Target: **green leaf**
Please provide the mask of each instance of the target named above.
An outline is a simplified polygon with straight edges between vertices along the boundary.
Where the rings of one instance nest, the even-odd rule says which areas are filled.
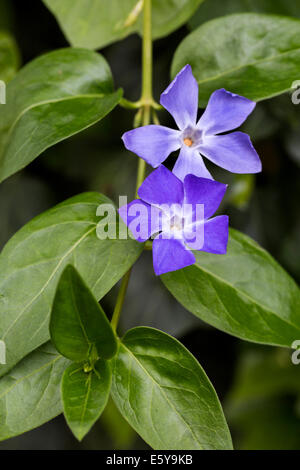
[[[65,369],[70,363],[69,361],[58,354],[49,342],[35,351],[25,358],[7,374],[0,379],[0,440],[4,440],[23,433],[39,426],[52,419],[62,412],[62,405],[60,395],[60,386],[61,378]]]
[[[223,87],[230,91],[244,96],[255,101],[259,101],[290,91],[293,81],[299,79],[300,57],[300,23],[299,19],[269,15],[245,13],[226,16],[206,23],[187,36],[179,46],[174,56],[171,73],[173,77],[188,63],[192,66],[193,72],[199,84],[199,106],[204,108],[212,92]]]
[[[13,78],[16,72],[19,65],[19,54],[16,43],[13,38],[8,32],[0,31],[0,79],[6,83]]]
[[[227,255],[217,255],[200,252],[195,252],[196,264],[187,268],[161,276],[162,281],[168,289],[185,308],[206,322],[221,330],[245,340],[261,343],[281,345],[291,347],[292,342],[300,336],[300,298],[298,286],[270,255],[251,239],[237,231],[231,229]]]
[[[197,11],[189,21],[189,25],[193,30],[205,22],[215,18],[235,13],[253,12],[258,13],[276,14],[281,15],[300,17],[300,0],[227,0],[224,2],[220,2],[220,0],[209,0],[199,7]]]
[[[27,165],[49,147],[75,134],[96,123],[108,114],[118,103],[121,97],[121,91],[114,92],[111,73],[108,65],[103,57],[92,51],[68,48],[46,54],[36,59],[24,67],[7,86],[7,105],[0,107],[0,182]]]
[[[109,397],[111,385],[111,370],[107,361],[100,360],[94,365],[94,370],[88,373],[84,372],[80,365],[75,363],[69,366],[64,373],[62,381],[62,398],[65,417],[70,428],[73,433],[78,440],[82,440],[100,416],[106,405]]]
[[[214,389],[202,368],[193,356],[178,341],[161,331],[145,327],[139,327],[128,331],[120,344],[118,355],[114,361],[112,393],[113,398],[120,411],[130,424],[153,449],[159,450],[232,449],[232,444],[228,428],[221,407]]]
[[[64,356],[74,361],[83,361],[88,359],[92,353],[94,346],[99,357],[106,359],[113,357],[117,349],[117,343],[115,335],[105,314],[90,290],[86,285],[80,275],[72,265],[68,265],[63,272],[58,285],[53,304],[50,323],[50,331],[51,339],[58,351]]]
[[[91,49],[98,49],[119,40],[124,38],[134,32],[142,33],[142,19],[141,0],[43,0],[45,4],[55,16],[70,44],[77,47],[83,47]],[[154,0],[152,2],[152,31],[154,39],[166,36],[186,22],[204,0]]]
[[[152,28],[153,38],[156,39],[167,36],[172,32],[187,22],[189,18],[193,15],[197,8],[204,0],[152,0],[152,20],[153,26]],[[142,36],[142,23],[140,20],[139,32]]]
[[[56,288],[61,274],[66,265],[73,264],[83,277],[97,299],[101,299],[131,267],[143,250],[143,245],[130,238],[126,240],[112,239],[100,240],[95,233],[99,219],[96,215],[97,207],[101,204],[111,204],[110,199],[96,193],[86,193],[69,199],[37,217],[26,225],[8,242],[0,256],[0,339],[5,340],[7,351],[7,366],[0,367],[0,376],[26,355],[49,339],[48,323]],[[123,221],[119,224],[124,227]],[[116,229],[118,234],[118,223]]]

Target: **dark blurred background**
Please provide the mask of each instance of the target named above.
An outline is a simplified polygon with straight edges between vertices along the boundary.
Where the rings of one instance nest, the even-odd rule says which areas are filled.
[[[121,326],[124,330],[136,325],[154,326],[179,338],[201,363],[215,387],[224,407],[233,436],[235,449],[300,449],[300,366],[291,365],[290,351],[242,342],[201,322],[177,303],[153,274],[151,254],[145,253],[134,268],[124,309]],[[290,94],[259,103],[243,130],[250,134],[263,162],[263,173],[257,176],[235,176],[210,165],[211,171],[217,180],[231,184],[231,188],[221,212],[230,214],[231,225],[251,236],[272,254],[296,280],[300,282],[300,215],[299,211],[300,189],[300,107],[292,104]],[[67,198],[84,191],[101,191],[117,202],[119,193],[134,197],[137,158],[122,147],[121,135],[132,127],[133,113],[117,108],[99,124],[51,148],[21,172],[0,185],[1,247],[22,226],[36,215]],[[0,443],[0,449],[141,449],[148,448],[121,417],[111,402],[101,419],[80,445],[72,436],[62,417],[22,436]],[[40,0],[0,0],[0,27],[12,31],[20,50],[21,63],[25,64],[41,54],[68,45],[54,18]],[[141,42],[138,36],[134,35],[101,51],[111,66],[116,85],[123,88],[128,99],[139,99],[141,72],[140,64]],[[204,20],[218,15],[218,9],[207,0],[189,24],[154,45],[154,71],[155,95],[156,99],[168,84],[171,60],[176,47],[191,29]],[[101,302],[109,314],[113,310],[116,287]],[[161,123],[172,125],[167,113],[160,112]],[[175,156],[171,156],[168,162],[170,169]],[[239,11],[239,1],[235,0],[235,11]],[[300,17],[300,9],[291,13]]]

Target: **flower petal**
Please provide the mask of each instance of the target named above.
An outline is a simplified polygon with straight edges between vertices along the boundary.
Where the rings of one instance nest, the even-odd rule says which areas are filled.
[[[197,118],[198,106],[198,84],[192,73],[191,65],[186,65],[178,74],[166,90],[161,94],[160,103],[171,114],[178,125],[179,129],[183,130],[190,125],[195,126]]]
[[[227,250],[228,239],[229,233],[229,219],[227,215],[221,215],[204,222],[204,243],[201,249],[201,251],[217,254],[226,254]]]
[[[155,168],[159,166],[170,154],[172,152],[179,149],[181,144],[180,137],[180,132],[163,126],[155,125],[150,125],[134,129],[125,133],[122,138],[126,148],[136,154],[143,159],[149,164]]]
[[[211,179],[213,179],[211,175],[207,169],[199,152],[199,150],[189,148],[186,146],[182,146],[179,156],[173,168],[173,172],[180,180],[184,181],[185,175],[192,174],[196,176]]]
[[[181,240],[173,239],[166,240],[166,239],[155,238],[153,242],[153,262],[154,270],[156,275],[160,275],[171,271],[175,271],[194,264],[196,260],[194,255],[191,251],[186,248],[184,244]]]
[[[150,238],[154,234],[161,230],[161,217],[162,213],[159,209],[144,202],[138,199],[132,201],[127,205],[121,207],[118,211],[120,216],[124,222],[128,227],[136,240],[139,242],[144,242]]]
[[[254,110],[256,103],[246,98],[229,92],[224,89],[220,89],[212,93],[206,109],[198,122],[197,127],[205,131],[206,134],[212,135],[232,130],[240,126],[246,119],[250,113]]]
[[[204,178],[200,178],[193,175],[189,173],[184,180],[185,204],[190,204],[194,206],[198,204],[204,204],[204,218],[207,219],[215,213],[219,206],[224,196],[227,189],[227,185],[221,183],[216,181]]]
[[[138,190],[138,194],[141,199],[147,203],[156,205],[175,204],[182,204],[184,196],[183,183],[170,171],[162,165],[150,174],[145,180]]]
[[[249,173],[257,173],[261,171],[262,167],[260,159],[255,149],[254,148],[248,135],[241,132],[235,132],[227,135],[207,136],[199,147],[199,151],[206,157],[219,166],[231,172],[244,174]]]

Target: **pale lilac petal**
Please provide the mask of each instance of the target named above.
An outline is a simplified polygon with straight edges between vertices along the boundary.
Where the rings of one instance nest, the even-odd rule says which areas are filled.
[[[233,130],[240,126],[254,109],[256,105],[256,103],[246,98],[229,92],[224,89],[219,89],[212,94],[210,98],[206,109],[199,121],[197,125],[198,129],[204,130],[206,134],[212,135],[228,131]]]
[[[203,220],[187,226],[185,225],[183,233],[183,238],[186,245],[192,250],[202,250],[203,246],[204,246],[205,226],[204,220]]]
[[[161,217],[162,213],[158,208],[150,205],[138,199],[132,201],[127,205],[121,207],[118,211],[120,216],[124,222],[129,228],[135,239],[139,242],[144,242],[150,238],[154,234],[161,230]]]
[[[201,251],[217,254],[226,254],[227,250],[228,239],[229,233],[229,218],[225,215],[221,215],[209,220],[204,222],[204,243]]]
[[[160,275],[169,272],[178,270],[190,265],[194,264],[196,260],[194,255],[191,251],[187,249],[181,240],[172,239],[168,240],[165,239],[155,238],[153,242],[153,262],[154,270],[156,275]]]
[[[216,181],[204,178],[200,178],[190,174],[185,177],[184,181],[185,203],[195,206],[198,204],[204,204],[204,218],[207,219],[213,215],[219,207],[227,189],[227,185],[221,183]]]
[[[125,133],[122,138],[126,148],[136,154],[143,159],[149,164],[155,168],[159,166],[172,152],[178,150],[181,144],[180,137],[180,132],[163,126],[154,125],[150,125],[134,129]]]
[[[184,181],[185,175],[192,174],[200,177],[212,179],[211,175],[207,169],[199,152],[200,150],[192,149],[184,145],[181,149],[180,153],[176,162],[173,169],[173,173],[182,181]]]
[[[179,129],[183,130],[190,125],[195,126],[196,124],[198,108],[198,84],[192,73],[191,65],[186,65],[178,74],[166,90],[161,94],[160,103],[171,114],[178,125]]]
[[[138,192],[139,197],[144,201],[150,204],[158,205],[173,204],[182,204],[184,196],[183,183],[170,171],[162,165],[150,174],[145,180],[139,189]]]
[[[261,171],[262,167],[260,159],[255,149],[254,148],[248,135],[241,132],[235,132],[227,135],[209,136],[204,139],[199,149],[202,154],[217,165],[231,172],[244,174],[251,173],[257,173]]]

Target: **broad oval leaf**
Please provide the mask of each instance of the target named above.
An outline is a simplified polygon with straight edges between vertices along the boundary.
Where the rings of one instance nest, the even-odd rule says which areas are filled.
[[[156,39],[167,36],[172,32],[187,22],[189,18],[193,15],[198,7],[204,0],[152,0],[152,30],[153,38]],[[143,28],[142,23],[140,20],[139,32],[142,36]]]
[[[8,32],[4,31],[0,31],[0,79],[6,83],[13,78],[16,72],[19,65],[19,53],[14,39]]]
[[[232,445],[229,431],[218,398],[212,385],[200,365],[187,349],[175,339],[161,331],[145,327],[139,327],[128,331],[120,344],[118,355],[114,360],[112,395],[114,400],[120,411],[130,424],[151,447],[156,450],[232,449]]]
[[[114,92],[111,73],[108,65],[104,58],[98,54],[89,50],[67,48],[46,54],[36,59],[24,67],[7,86],[7,105],[0,107],[0,182],[4,179],[23,168],[49,147],[75,134],[96,123],[108,114],[118,103],[121,97],[121,91]]]
[[[291,347],[292,342],[300,336],[300,292],[298,286],[267,252],[251,239],[237,231],[231,229],[227,255],[208,254],[203,252],[195,252],[196,264],[181,270],[161,276],[162,281],[168,289],[185,308],[206,322],[221,330],[245,340],[261,343]]]
[[[300,17],[300,0],[227,0],[224,2],[220,2],[220,0],[209,0],[204,3],[191,18],[188,25],[193,29],[212,19],[230,14],[237,13],[251,12],[273,14],[291,16]]]
[[[192,66],[193,72],[199,84],[199,106],[204,107],[213,91],[223,88],[256,101],[269,98],[291,90],[293,81],[299,79],[300,59],[300,21],[293,18],[251,13],[243,13],[222,17],[208,22],[201,26],[184,39],[177,49],[173,61],[171,73],[173,77],[188,63]]]
[[[111,385],[111,371],[109,363],[106,361],[100,360],[96,362],[93,371],[85,373],[80,365],[75,363],[71,365],[65,370],[61,385],[64,414],[67,422],[72,432],[78,440],[82,440],[89,431],[104,410],[109,398]]]
[[[111,239],[101,240],[97,238],[96,230],[99,219],[96,215],[97,207],[101,204],[112,204],[108,198],[96,193],[86,193],[69,199],[32,220],[26,225],[8,242],[0,256],[0,339],[5,340],[7,351],[7,366],[0,367],[0,377],[26,355],[49,339],[49,318],[58,281],[61,274],[66,265],[73,264],[81,274],[97,299],[101,299],[129,269],[143,250],[143,245],[129,238],[127,240]]]
[[[4,440],[16,436],[39,426],[59,415],[62,411],[62,406],[60,394],[60,384],[63,373],[66,368],[71,362],[58,354],[50,343],[47,343],[26,357],[15,367],[10,372],[0,379],[0,440]]]
[[[46,5],[57,19],[63,31],[71,45],[78,47],[83,47],[91,49],[98,49],[121,39],[134,32],[142,33],[142,0],[43,0]],[[197,8],[204,0],[152,0],[152,33],[154,39],[168,35],[183,24],[190,18]]]
[[[60,353],[64,356],[74,361],[83,361],[88,359],[95,347],[99,357],[106,359],[113,357],[117,349],[117,343],[115,335],[109,322],[104,312],[92,293],[86,285],[76,269],[72,265],[68,265],[63,272],[58,284],[52,308],[50,324],[50,334],[52,342]]]

